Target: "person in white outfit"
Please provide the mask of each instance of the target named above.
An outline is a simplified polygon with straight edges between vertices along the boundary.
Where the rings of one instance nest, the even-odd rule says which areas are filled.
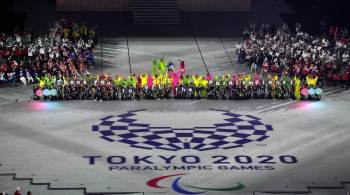
[[[25,86],[27,83],[27,81],[25,76],[26,76],[24,71],[21,69],[20,72],[20,80]]]
[[[27,68],[25,74],[26,76],[28,84],[29,83],[34,83],[34,79],[33,78]]]

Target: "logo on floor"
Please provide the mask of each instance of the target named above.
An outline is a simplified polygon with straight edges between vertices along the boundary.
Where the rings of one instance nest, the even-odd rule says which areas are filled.
[[[223,121],[219,121],[207,126],[198,126],[182,128],[166,126],[160,126],[152,125],[151,122],[143,123],[139,122],[135,117],[141,117],[147,110],[139,110],[131,111],[115,116],[110,115],[101,119],[99,125],[92,125],[92,131],[100,133],[100,138],[109,142],[118,142],[126,144],[132,147],[150,150],[155,149],[175,151],[190,149],[200,151],[204,151],[216,149],[230,149],[240,147],[252,142],[261,142],[268,138],[268,132],[273,130],[272,125],[264,124],[260,118],[250,115],[244,115],[238,114],[225,110],[212,109],[209,111],[219,113],[224,117]],[[179,124],[184,121],[178,121]],[[206,118],[201,119],[206,121]]]
[[[150,180],[146,183],[149,187],[153,188],[162,189],[167,189],[171,187],[169,187],[160,186],[158,183],[163,180],[174,177],[176,177],[174,181],[172,182],[171,186],[172,190],[175,192],[182,194],[201,194],[205,193],[209,191],[225,192],[229,192],[238,191],[244,189],[245,187],[242,183],[238,182],[233,186],[232,187],[222,188],[217,188],[201,187],[189,185],[180,186],[180,180],[181,180],[183,175],[184,176],[188,174],[174,174],[172,175],[168,175],[155,178]]]

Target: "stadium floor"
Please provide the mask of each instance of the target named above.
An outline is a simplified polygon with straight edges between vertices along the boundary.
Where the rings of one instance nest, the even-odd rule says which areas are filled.
[[[349,127],[350,91],[337,88],[326,91],[322,100],[318,102],[300,101],[301,102],[265,100],[229,101],[190,100],[128,101],[103,102],[89,101],[43,102],[30,100],[31,86],[0,88],[0,174],[14,174],[17,179],[25,178],[32,179],[32,184],[49,184],[49,189],[83,189],[88,193],[106,193],[167,194],[263,194],[262,192],[292,194],[300,193],[319,194],[331,194],[322,189],[313,193],[309,188],[330,188],[339,190],[331,193],[341,195],[350,190],[346,182],[350,182],[350,141]],[[136,39],[116,38],[104,40],[104,66],[94,68],[94,72],[106,71],[112,74],[128,74],[131,69],[134,74],[150,70],[150,63],[152,59],[163,55],[175,60],[179,58],[186,60],[188,73],[220,72],[244,71],[244,67],[232,66],[236,59],[233,52],[235,38],[188,38]],[[64,191],[60,194],[77,194]],[[128,60],[128,51],[130,55],[130,67]]]

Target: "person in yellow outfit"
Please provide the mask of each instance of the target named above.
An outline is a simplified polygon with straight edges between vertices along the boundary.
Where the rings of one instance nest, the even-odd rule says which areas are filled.
[[[207,81],[204,76],[203,76],[200,83],[201,89],[201,96],[202,98],[206,98],[206,91],[208,87],[209,81],[208,83],[208,79]]]
[[[224,85],[228,84],[228,81],[229,83],[231,76],[230,78],[230,74],[225,74],[227,75],[223,74],[222,77],[222,84]]]
[[[221,77],[221,80],[224,81],[226,80],[226,75],[224,73]]]
[[[248,83],[251,81],[251,75],[249,74],[245,74],[244,79],[245,82]]]
[[[192,77],[194,86],[197,87],[199,87],[201,82],[201,77],[198,75],[193,75]]]
[[[274,82],[278,81],[279,79],[278,75],[276,74],[274,74],[273,78],[272,78]]]
[[[121,85],[122,77],[118,75],[117,75],[113,81],[114,85],[118,87]]]
[[[140,75],[141,81],[141,87],[143,88],[147,85],[148,75],[146,74],[142,74]]]
[[[64,76],[63,77],[63,85],[61,86],[65,86],[69,84],[68,82],[68,78]]]
[[[157,87],[160,87],[162,83],[162,76],[161,76],[157,74],[153,76],[153,85]]]
[[[206,80],[204,76],[201,78],[200,85],[202,87],[207,88],[208,86],[208,82],[209,84],[208,80]]]
[[[308,75],[306,78],[307,84],[309,88],[315,88],[317,83],[318,77],[317,75]]]
[[[201,77],[197,74],[192,76],[193,83],[196,89],[194,95],[196,98],[199,94],[199,90],[198,92],[200,85],[201,81]]]
[[[167,73],[163,74],[165,75],[159,75],[159,82],[162,87],[164,87],[166,85],[167,81]]]
[[[172,79],[167,72],[163,77],[162,75],[162,84],[164,88],[167,86],[171,86],[172,84]]]
[[[45,86],[45,84],[47,76],[41,78],[38,76],[36,76],[36,80],[39,81],[39,86],[42,90]]]
[[[300,85],[301,81],[300,81],[299,77],[295,76],[294,79],[294,95],[297,100],[300,100],[301,97],[300,92]]]

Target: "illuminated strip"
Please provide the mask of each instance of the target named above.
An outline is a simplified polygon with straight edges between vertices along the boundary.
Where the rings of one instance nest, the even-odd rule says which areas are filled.
[[[190,186],[188,185],[186,186],[192,188],[197,189],[211,191],[236,191],[244,189],[245,187],[244,185],[238,182],[236,182],[237,184],[238,185],[233,187],[227,188],[206,188],[202,187]]]

